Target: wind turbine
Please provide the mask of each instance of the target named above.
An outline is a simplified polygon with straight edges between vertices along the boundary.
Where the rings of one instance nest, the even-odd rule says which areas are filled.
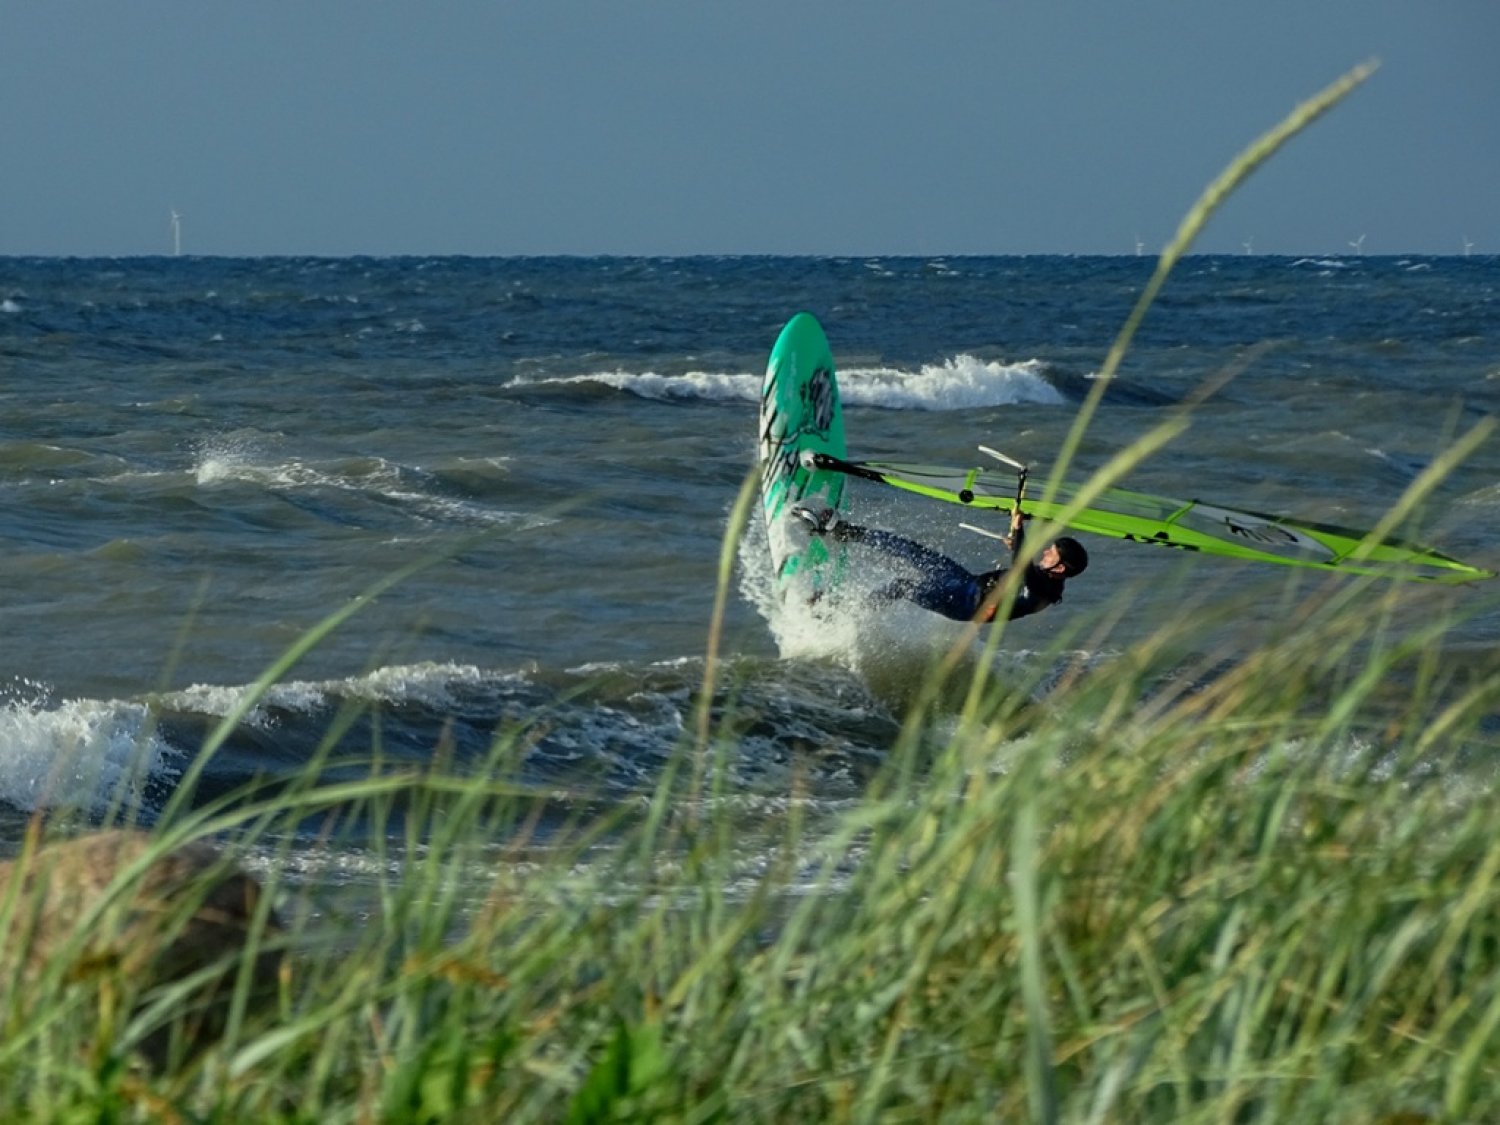
[[[1135,256],[1142,256],[1144,248],[1144,243],[1138,233],[1135,237]]]
[[[173,239],[173,252],[174,256],[181,256],[181,214],[174,208],[170,210],[170,216]]]
[[[1463,246],[1463,251],[1465,258],[1470,256],[1474,245],[1467,235],[1462,236]]]
[[[1366,236],[1363,232],[1358,238],[1349,242],[1349,246],[1353,249],[1356,254],[1362,256],[1363,252],[1363,244]]]
[[[1242,243],[1245,255],[1251,255],[1254,253],[1253,248],[1253,236],[1251,236]]]

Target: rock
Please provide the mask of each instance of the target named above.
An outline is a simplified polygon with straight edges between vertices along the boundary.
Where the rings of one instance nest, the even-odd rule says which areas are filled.
[[[205,842],[194,842],[154,858],[137,873],[126,873],[155,847],[151,835],[137,830],[109,830],[43,845],[29,856],[0,863],[0,1018],[24,1011],[30,1003],[44,1013],[54,989],[88,988],[97,995],[101,1029],[107,1034],[113,1014],[130,1015],[150,1003],[153,990],[212,968],[174,1008],[174,1018],[150,1033],[139,1046],[156,1065],[165,1065],[176,1047],[194,1054],[222,1035],[246,941],[262,895],[260,885]],[[258,954],[251,974],[250,1010],[273,1003],[283,966],[278,936],[283,928],[272,913],[261,940],[273,947]],[[14,988],[25,990],[18,1003],[4,994]]]

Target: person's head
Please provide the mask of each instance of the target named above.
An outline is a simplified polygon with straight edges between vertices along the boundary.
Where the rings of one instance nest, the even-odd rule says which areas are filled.
[[[1045,572],[1064,579],[1076,576],[1086,570],[1088,558],[1085,548],[1076,540],[1070,537],[1064,537],[1058,539],[1044,550],[1038,559],[1036,565]]]

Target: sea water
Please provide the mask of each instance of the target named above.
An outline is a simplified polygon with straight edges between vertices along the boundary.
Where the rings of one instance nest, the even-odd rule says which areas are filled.
[[[255,776],[291,777],[325,740],[344,707],[360,705],[339,752],[421,767],[437,753],[481,762],[500,731],[527,727],[521,779],[609,803],[648,794],[693,727],[729,511],[754,461],[758,396],[768,350],[788,316],[807,309],[822,320],[837,358],[852,456],[969,465],[986,443],[1047,472],[1155,263],[1150,258],[726,258],[0,260],[0,844],[10,850],[29,814],[62,806],[102,817],[122,792],[149,821],[193,765],[206,734],[245,705],[254,681],[315,624],[342,607],[356,610],[240,718],[204,773],[203,795],[223,794]],[[1091,470],[1157,424],[1191,406],[1190,428],[1128,477],[1135,488],[1355,526],[1372,526],[1441,450],[1500,408],[1500,257],[1189,257],[1148,314],[1079,449],[1078,470]],[[726,793],[771,809],[796,797],[828,810],[857,799],[901,729],[902,683],[955,637],[954,626],[904,605],[838,626],[780,612],[753,522],[730,583],[715,714],[732,714]],[[1182,611],[1184,591],[1240,598],[1249,615],[1277,621],[1288,572],[1090,539],[1093,563],[1058,607],[1006,630],[999,667],[1024,670],[1064,627],[1078,630],[1081,660],[1106,663]],[[1500,564],[1500,447],[1492,439],[1455,470],[1418,513],[1421,537],[1482,566]],[[977,569],[993,565],[995,544],[958,528],[974,514],[854,481],[852,515],[924,539]],[[1450,659],[1492,649],[1500,635],[1494,589],[1455,589],[1464,617],[1444,643]],[[366,605],[362,596],[407,568],[412,570]]]

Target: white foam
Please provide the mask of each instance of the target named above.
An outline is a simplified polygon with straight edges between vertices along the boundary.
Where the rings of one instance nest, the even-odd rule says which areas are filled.
[[[783,659],[829,660],[869,680],[869,673],[889,671],[893,665],[905,671],[923,667],[957,635],[961,626],[905,603],[885,603],[873,608],[869,597],[872,588],[891,577],[880,565],[850,555],[839,589],[812,605],[794,586],[778,595],[773,574],[765,520],[754,516],[739,546],[740,593],[766,621]]]
[[[176,775],[177,769],[169,763],[178,755],[151,732],[148,709],[141,704],[115,701],[78,700],[51,707],[40,702],[8,702],[0,706],[0,799],[28,813],[42,808],[71,807],[98,814],[120,800],[128,810],[139,806],[141,782],[150,774]]]
[[[243,478],[255,474],[263,456],[260,442],[246,435],[237,433],[215,435],[197,442],[195,446],[195,479],[199,485],[210,485]]]
[[[417,489],[404,482],[402,467],[378,457],[360,458],[357,467],[329,470],[294,458],[281,460],[269,455],[258,437],[229,433],[201,441],[196,448],[195,480],[199,486],[211,487],[228,483],[246,483],[269,489],[287,490],[326,489],[376,497],[402,505],[420,517],[436,521],[496,525],[524,524],[535,527],[540,521],[535,515],[491,507],[473,501],[440,496]],[[493,465],[504,459],[484,459]]]
[[[499,674],[465,664],[429,662],[381,668],[365,675],[325,681],[294,681],[272,685],[244,720],[255,726],[266,722],[265,706],[307,714],[335,699],[356,699],[379,703],[420,702],[440,708],[454,703],[453,686],[524,680],[520,673]],[[198,684],[157,697],[160,704],[167,708],[223,717],[242,706],[253,685],[230,686]]]
[[[547,386],[601,384],[648,399],[663,401],[688,400],[715,401],[759,401],[762,378],[761,374],[693,371],[678,375],[663,375],[653,372],[633,372],[617,369],[567,377],[541,378],[517,377],[512,386]]]
[[[499,454],[483,456],[464,456],[456,457],[442,465],[444,471],[456,471],[497,469],[507,473],[510,472],[510,464],[516,459],[510,455]]]
[[[839,373],[840,396],[845,405],[869,405],[892,409],[940,411],[1018,404],[1062,405],[1066,399],[1043,377],[1044,364],[1035,359],[1013,364],[982,360],[962,353],[937,365],[925,365],[915,374],[889,368],[850,369]]]
[[[13,314],[17,314],[21,312],[21,306],[12,299],[7,298],[0,302],[0,313]]]
[[[295,458],[279,460],[266,449],[264,440],[256,435],[232,433],[201,440],[196,447],[195,479],[199,485],[212,485],[227,482],[242,482],[283,489],[323,488],[373,492],[400,498],[400,468],[378,457],[360,458],[361,471],[356,473],[330,472]]]
[[[1045,364],[1035,359],[1014,363],[982,360],[963,353],[937,364],[925,365],[915,372],[894,367],[851,368],[838,372],[841,399],[846,405],[869,406],[898,410],[944,411],[1023,403],[1061,406],[1066,401],[1044,376]],[[732,373],[695,371],[673,376],[617,369],[556,378],[517,378],[513,386],[553,386],[600,384],[648,399],[663,401],[678,400],[759,402],[763,378],[761,373]]]

